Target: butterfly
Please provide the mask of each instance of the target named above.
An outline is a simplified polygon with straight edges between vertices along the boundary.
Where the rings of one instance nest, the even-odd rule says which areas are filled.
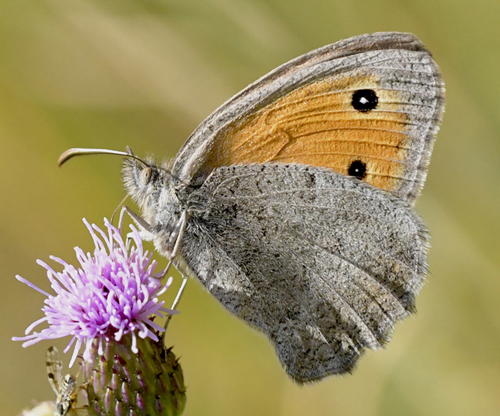
[[[197,278],[228,311],[266,334],[287,374],[298,383],[311,382],[329,375],[350,372],[365,350],[381,348],[389,339],[396,322],[414,312],[415,300],[427,273],[426,255],[429,243],[427,229],[412,207],[425,182],[435,136],[444,110],[444,86],[438,66],[418,38],[411,34],[390,32],[358,36],[311,51],[273,70],[224,103],[197,127],[172,161],[159,165],[131,153],[94,149],[70,149],[61,156],[60,163],[77,154],[112,153],[126,156],[123,171],[124,187],[141,208],[141,216],[126,209],[142,230],[143,237],[153,242],[158,252],[170,259],[183,275]]]

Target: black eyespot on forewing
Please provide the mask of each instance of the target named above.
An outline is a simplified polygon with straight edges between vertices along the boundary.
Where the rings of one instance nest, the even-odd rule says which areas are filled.
[[[363,162],[359,160],[354,160],[349,167],[348,172],[349,175],[357,178],[361,180],[365,178],[367,173],[366,168],[366,164]]]
[[[376,108],[378,103],[378,98],[374,90],[368,89],[363,89],[354,91],[352,99],[352,106],[357,110],[361,112],[367,112],[372,110]]]

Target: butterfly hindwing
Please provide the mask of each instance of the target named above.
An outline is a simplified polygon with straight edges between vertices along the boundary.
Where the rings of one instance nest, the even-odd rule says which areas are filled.
[[[414,309],[414,299],[422,284],[426,269],[425,263],[426,241],[425,230],[419,218],[408,209],[407,205],[388,194],[364,183],[321,168],[290,165],[263,164],[217,168],[206,180],[203,186],[189,196],[187,201],[192,213],[182,242],[181,253],[191,269],[214,296],[231,312],[265,332],[276,348],[278,356],[291,377],[300,382],[318,379],[330,374],[349,371],[365,348],[377,349],[387,340],[396,322]]]

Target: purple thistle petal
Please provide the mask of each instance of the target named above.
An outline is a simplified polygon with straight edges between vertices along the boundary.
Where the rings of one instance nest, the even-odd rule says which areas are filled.
[[[127,235],[128,240],[126,244],[119,231],[105,218],[107,233],[84,219],[84,223],[91,235],[95,246],[93,255],[75,247],[75,252],[79,267],[74,266],[57,257],[49,257],[64,268],[60,273],[41,260],[36,261],[45,269],[55,296],[47,293],[20,276],[16,276],[17,279],[46,296],[42,310],[46,315],[29,326],[24,337],[13,337],[14,340],[25,341],[23,346],[31,345],[44,339],[60,338],[68,335],[72,338],[65,350],[65,353],[75,344],[71,361],[72,365],[84,343],[84,359],[90,359],[90,348],[94,340],[98,341],[100,351],[102,351],[102,340],[114,339],[118,341],[126,334],[130,333],[133,339],[132,350],[137,353],[137,341],[136,337],[158,339],[154,331],[164,331],[164,329],[153,321],[152,317],[164,318],[166,313],[173,314],[178,313],[164,307],[164,301],[159,301],[158,297],[165,292],[172,282],[172,277],[163,285],[158,277],[163,276],[162,272],[154,272],[157,264],[152,258],[152,254],[144,250],[139,231],[131,224],[131,231]],[[48,327],[39,332],[30,333],[42,322],[48,322]]]
[[[18,275],[16,275],[15,278],[19,281],[26,284],[26,285],[35,290],[46,296],[50,296],[51,295],[39,288],[35,285],[22,277]]]
[[[161,331],[161,326],[157,324],[153,321],[146,318],[145,320],[144,318],[144,322],[151,327],[157,330],[157,331]],[[149,334],[148,335],[149,337]]]
[[[26,336],[27,335],[36,327],[41,323],[47,321],[48,319],[48,317],[46,316],[42,318],[41,318],[33,323],[29,326],[27,328],[25,331]]]

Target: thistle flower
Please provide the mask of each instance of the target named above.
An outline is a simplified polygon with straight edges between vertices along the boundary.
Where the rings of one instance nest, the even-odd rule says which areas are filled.
[[[172,277],[164,285],[160,279],[163,272],[155,273],[156,261],[151,261],[152,255],[144,250],[138,230],[132,224],[128,244],[124,242],[118,229],[105,219],[107,234],[94,224],[92,226],[84,219],[95,245],[93,256],[75,246],[76,257],[80,264],[79,269],[54,256],[49,258],[63,266],[63,272],[58,272],[41,260],[36,261],[47,270],[47,276],[56,295],[51,295],[20,276],[16,276],[17,279],[46,296],[42,310],[45,316],[32,324],[26,329],[24,337],[14,337],[13,340],[24,341],[23,348],[41,341],[69,336],[73,337],[64,351],[65,353],[75,344],[70,366],[74,363],[81,346],[85,343],[84,359],[90,362],[92,345],[98,344],[98,351],[102,354],[103,342],[113,340],[120,341],[124,335],[130,334],[132,338],[131,351],[137,354],[137,334],[141,339],[150,338],[154,341],[158,341],[157,334],[165,330],[151,319],[155,316],[162,317],[177,312],[164,307],[164,301],[159,301],[158,297],[165,292],[171,283]],[[43,322],[47,322],[48,326],[39,332],[31,332]]]
[[[24,348],[45,339],[52,339],[68,336],[73,337],[64,352],[75,345],[70,367],[74,362],[83,343],[85,345],[82,366],[85,381],[80,388],[86,394],[88,415],[99,416],[146,415],[157,416],[179,416],[184,409],[186,397],[182,369],[171,348],[165,349],[159,334],[165,330],[153,321],[154,316],[162,317],[178,312],[164,307],[158,298],[171,285],[172,277],[164,285],[161,281],[164,272],[155,273],[156,263],[144,248],[138,231],[132,224],[128,242],[124,242],[120,232],[105,219],[107,233],[84,220],[96,246],[93,255],[84,253],[79,247],[74,248],[81,267],[75,267],[56,257],[50,258],[64,267],[62,272],[57,272],[39,259],[38,264],[45,268],[55,295],[49,294],[20,276],[15,278],[47,296],[42,311],[46,315],[28,327],[25,336],[12,339],[24,341]],[[49,325],[39,332],[31,332],[44,321]]]

